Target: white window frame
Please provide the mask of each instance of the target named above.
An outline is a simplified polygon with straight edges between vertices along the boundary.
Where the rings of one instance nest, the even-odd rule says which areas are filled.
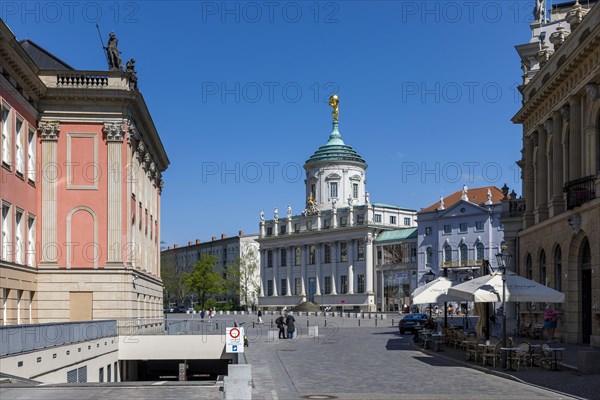
[[[459,233],[467,233],[468,231],[468,223],[459,223]],[[464,231],[463,229],[464,226]]]
[[[447,235],[452,233],[452,228],[451,224],[444,224],[443,227],[443,232],[446,236]],[[447,231],[446,232],[446,227],[449,227],[449,230]]]
[[[390,225],[391,224],[396,225],[397,223],[397,217],[392,215],[393,216],[389,216]]]
[[[36,220],[34,215],[30,214],[29,213],[27,221],[27,227],[28,231],[27,234],[28,241],[27,242],[27,265],[31,267],[35,267],[36,263]]]
[[[411,224],[411,219],[408,217],[404,217],[404,225],[406,226],[410,226]]]
[[[12,261],[9,250],[12,243],[11,224],[12,226],[11,209],[11,204],[2,202],[1,207],[0,213],[2,234],[1,243],[1,258],[6,261]]]
[[[25,120],[17,113],[15,121],[15,171],[23,176],[24,171],[25,161],[24,138],[23,132],[25,129]]]
[[[17,208],[15,210],[15,236],[14,234],[15,245],[14,262],[20,264],[25,264],[25,240],[25,230],[24,217],[25,215],[24,210]]]
[[[6,104],[4,102],[1,106],[0,116],[0,120],[2,124],[1,128],[1,162],[10,168],[12,161],[12,155],[11,151],[12,147],[12,108]]]
[[[381,223],[382,219],[382,215],[380,214],[374,214],[374,222],[377,223]]]
[[[358,183],[353,183],[352,186],[353,194],[352,192],[353,198],[354,199],[358,199],[359,195],[359,187]]]
[[[17,324],[21,324],[21,302],[23,294],[23,290],[17,290]]]
[[[330,182],[330,197],[333,198],[338,198],[338,182]]]
[[[28,162],[27,167],[27,173],[29,181],[36,182],[36,154],[37,156],[36,147],[36,134],[35,130],[30,127],[27,138],[28,145],[27,158]]]

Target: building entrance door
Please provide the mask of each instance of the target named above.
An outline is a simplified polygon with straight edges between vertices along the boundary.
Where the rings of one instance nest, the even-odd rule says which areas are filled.
[[[316,292],[316,278],[314,277],[309,277],[308,280],[308,301],[313,302],[314,302],[314,296]]]

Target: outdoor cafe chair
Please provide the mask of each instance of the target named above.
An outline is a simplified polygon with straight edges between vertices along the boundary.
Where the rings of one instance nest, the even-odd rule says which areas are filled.
[[[478,345],[485,343],[485,339],[478,339],[476,343],[470,346],[466,349],[466,357],[467,361],[471,360],[472,357],[474,362],[477,362],[479,356],[482,356],[484,351],[484,347]]]
[[[509,358],[509,362],[516,364],[517,372],[522,363],[525,368],[530,356],[530,345],[526,342],[519,343],[518,350],[511,353],[511,355]],[[512,347],[514,346],[509,346]]]
[[[500,356],[502,344],[501,342],[497,342],[494,347],[492,351],[487,350],[483,352],[482,359],[482,365],[486,365],[487,361],[492,360],[494,368],[496,365],[496,360],[500,361]]]
[[[545,343],[543,343],[541,348],[541,352],[538,360],[540,364],[540,368],[543,369],[545,365],[549,365],[551,370],[552,368],[553,360],[553,356],[549,345]]]

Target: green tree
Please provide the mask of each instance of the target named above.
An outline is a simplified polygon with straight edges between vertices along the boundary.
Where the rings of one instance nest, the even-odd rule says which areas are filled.
[[[254,304],[254,297],[260,295],[259,268],[259,261],[257,249],[253,245],[246,244],[241,247],[240,253],[240,257],[236,259],[228,269],[227,275],[229,283],[228,285],[230,290],[239,295],[240,300],[243,300],[243,304],[247,309]]]
[[[185,285],[183,274],[177,270],[175,258],[169,258],[165,259],[161,259],[161,277],[166,294],[165,299],[166,305],[169,306],[171,300],[175,300],[180,305],[184,304],[190,293],[190,291],[186,284]]]
[[[215,269],[218,262],[217,257],[203,254],[200,258],[194,265],[191,273],[186,273],[183,278],[187,288],[197,294],[200,302],[200,306],[204,308],[206,302],[207,296],[215,294],[224,294],[226,290],[225,280],[221,276]]]

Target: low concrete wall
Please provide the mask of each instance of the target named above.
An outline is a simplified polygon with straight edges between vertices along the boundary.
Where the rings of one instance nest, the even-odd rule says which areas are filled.
[[[582,374],[600,374],[600,351],[584,351],[578,351],[578,372]]]
[[[252,397],[252,385],[251,365],[247,364],[232,364],[228,366],[228,375],[224,379],[224,400],[250,400]]]

